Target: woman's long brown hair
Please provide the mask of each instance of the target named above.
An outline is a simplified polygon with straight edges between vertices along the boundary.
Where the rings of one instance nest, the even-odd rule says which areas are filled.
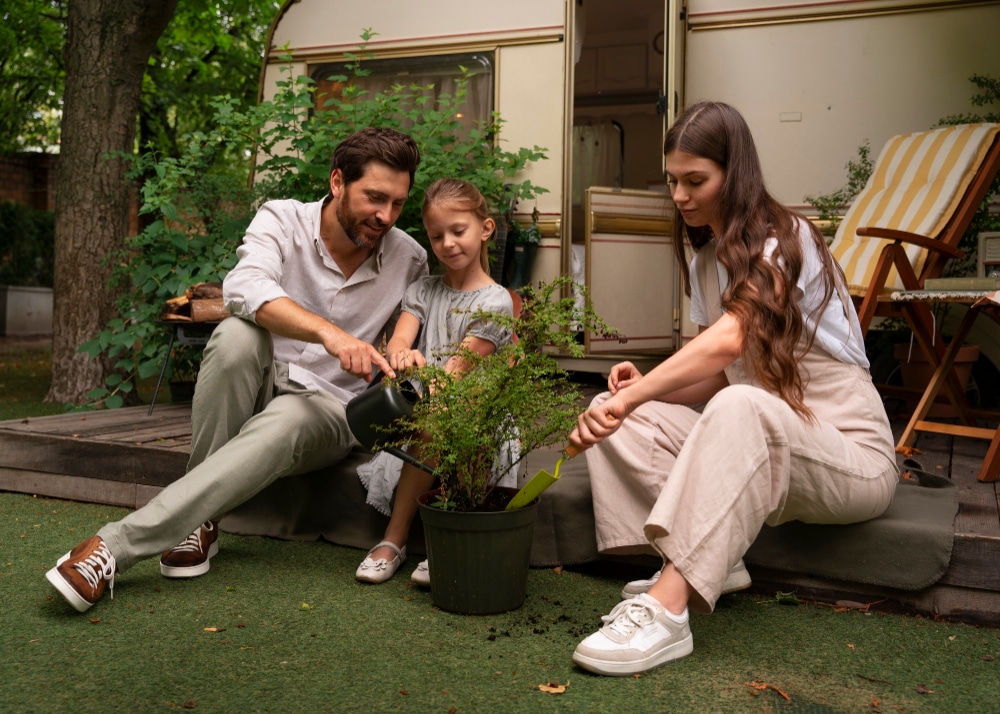
[[[824,296],[815,312],[817,318],[832,297],[839,269],[831,257],[823,237],[811,222],[779,203],[766,190],[759,158],[748,125],[737,110],[724,103],[705,102],[690,106],[667,132],[664,154],[677,150],[714,161],[723,169],[724,177],[718,204],[723,234],[714,237],[710,227],[685,227],[689,240],[696,251],[715,237],[717,258],[726,270],[730,281],[722,296],[722,307],[740,321],[743,340],[742,353],[744,364],[763,387],[778,394],[795,411],[809,420],[813,415],[804,402],[804,383],[797,367],[798,359],[811,348],[816,333],[803,335],[804,323],[795,288],[801,271],[803,259],[796,218],[808,226],[823,264]],[[766,242],[771,236],[777,240],[777,247],[769,260],[764,255]],[[691,279],[684,265],[685,280]]]

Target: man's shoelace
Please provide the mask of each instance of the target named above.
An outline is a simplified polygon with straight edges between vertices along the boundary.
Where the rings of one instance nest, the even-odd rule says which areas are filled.
[[[653,607],[636,598],[622,601],[607,615],[602,617],[602,621],[608,629],[622,636],[629,636],[636,630],[651,622],[655,617],[656,613]]]
[[[82,575],[90,587],[96,590],[101,579],[107,580],[109,584],[109,592],[113,600],[113,591],[116,562],[114,557],[103,542],[91,555],[82,561],[74,564],[73,568]]]
[[[210,532],[214,526],[211,522],[207,522],[197,529],[182,542],[173,548],[172,551],[183,552],[202,552],[203,548],[201,534],[203,529]]]

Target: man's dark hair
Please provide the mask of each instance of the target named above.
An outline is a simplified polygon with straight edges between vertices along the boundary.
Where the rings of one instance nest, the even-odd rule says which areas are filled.
[[[330,173],[339,168],[342,172],[345,184],[349,184],[361,178],[368,163],[372,161],[379,161],[398,171],[406,171],[409,175],[411,189],[420,157],[418,147],[413,139],[406,134],[390,128],[373,128],[369,127],[361,130],[344,139],[335,149],[331,160]]]

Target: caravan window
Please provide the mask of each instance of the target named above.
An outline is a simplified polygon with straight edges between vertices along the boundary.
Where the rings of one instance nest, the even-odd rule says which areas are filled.
[[[489,121],[493,110],[493,56],[488,53],[464,53],[419,57],[362,60],[362,68],[368,72],[367,76],[353,78],[350,82],[368,91],[369,96],[398,84],[430,87],[424,91],[434,100],[443,93],[452,94],[455,89],[455,81],[462,76],[462,66],[468,71],[469,79],[465,104],[460,110],[458,118],[464,127],[472,128],[480,121]],[[315,96],[316,106],[320,107],[328,98],[341,96],[345,83],[330,80],[333,75],[350,76],[349,62],[319,64],[310,68],[310,75],[316,83],[317,90]]]

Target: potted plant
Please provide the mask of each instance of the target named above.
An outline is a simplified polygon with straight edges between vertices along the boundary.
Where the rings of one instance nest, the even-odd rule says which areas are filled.
[[[420,509],[432,578],[432,596],[436,606],[454,612],[484,614],[517,609],[524,602],[535,502],[522,509],[504,510],[516,491],[493,486],[493,466],[502,449],[513,440],[520,443],[518,462],[535,449],[566,444],[580,410],[580,393],[553,356],[554,351],[580,356],[583,351],[570,327],[609,334],[608,326],[596,315],[583,287],[583,308],[578,307],[572,293],[573,279],[564,276],[538,288],[526,287],[520,316],[484,315],[512,329],[518,339],[485,357],[468,350],[463,354],[470,367],[462,376],[449,375],[436,366],[425,366],[397,376],[397,380],[416,379],[430,387],[414,405],[412,415],[401,418],[404,436],[391,444],[395,449],[418,444],[423,463],[432,464],[440,486],[420,499]]]
[[[536,207],[532,214],[532,222],[525,226],[511,216],[507,239],[513,244],[513,273],[508,286],[515,290],[520,290],[530,282],[532,265],[541,239],[541,232],[537,222],[539,214]]]

